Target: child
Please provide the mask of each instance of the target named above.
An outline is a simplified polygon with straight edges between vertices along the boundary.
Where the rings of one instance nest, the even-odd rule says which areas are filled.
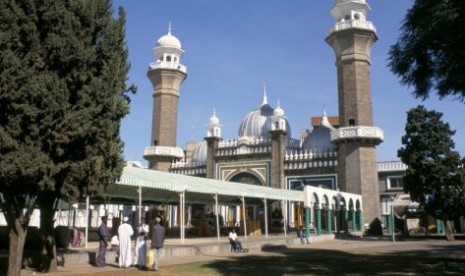
[[[113,235],[110,242],[111,246],[111,250],[115,250],[116,251],[116,255],[117,255],[115,259],[115,262],[118,262],[119,260],[119,240],[117,235]]]

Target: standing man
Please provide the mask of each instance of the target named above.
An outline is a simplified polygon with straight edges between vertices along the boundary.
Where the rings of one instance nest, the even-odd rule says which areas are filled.
[[[105,266],[106,246],[107,248],[109,234],[107,226],[108,217],[106,216],[102,216],[101,219],[101,223],[98,229],[99,241],[99,249],[96,264],[97,267],[101,267]]]
[[[119,226],[118,230],[119,240],[120,251],[119,260],[119,267],[122,268],[128,268],[131,266],[132,262],[132,258],[131,237],[134,233],[132,226],[128,224],[128,217],[124,217],[123,219],[123,223]]]
[[[141,221],[139,226],[137,229],[137,234],[135,252],[135,265],[140,269],[145,268],[146,264],[147,246],[147,241],[146,243],[148,233],[149,231],[149,226],[145,223],[145,219],[141,217]]]
[[[164,227],[160,225],[161,218],[157,217],[156,216],[155,222],[152,233],[152,248],[154,251],[155,259],[154,270],[157,271],[159,267],[159,256],[161,248],[163,248],[165,236],[165,231]]]

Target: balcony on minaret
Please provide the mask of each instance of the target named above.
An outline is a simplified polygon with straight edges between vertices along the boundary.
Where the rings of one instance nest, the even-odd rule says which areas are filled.
[[[348,127],[344,127],[336,129],[331,132],[331,141],[337,144],[337,143],[345,141],[362,141],[369,142],[375,145],[380,144],[384,139],[384,134],[383,130],[377,127],[365,126],[350,126]]]
[[[165,69],[178,70],[182,72],[183,73],[187,73],[187,69],[186,66],[178,63],[172,62],[161,61],[157,61],[157,62],[150,63],[149,69],[150,68],[151,70],[160,69]]]
[[[376,33],[376,29],[372,22],[366,20],[367,13],[371,10],[369,6],[365,0],[337,0],[335,5],[331,11],[331,15],[335,21],[334,26],[330,29],[329,34],[335,31],[339,31],[352,28],[363,29],[372,31]]]
[[[353,29],[351,28],[358,29],[363,29],[372,31],[376,33],[376,29],[372,22],[367,21],[349,20],[351,21],[346,21],[338,22],[329,30],[329,34],[330,33],[347,29]]]
[[[145,157],[164,156],[169,157],[180,158],[178,159],[184,158],[184,150],[178,147],[158,146],[148,146],[150,147],[145,147],[144,152],[144,159]]]

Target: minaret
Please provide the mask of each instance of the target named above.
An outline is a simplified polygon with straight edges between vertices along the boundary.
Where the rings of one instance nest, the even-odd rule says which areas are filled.
[[[278,105],[274,110],[271,119],[272,122],[270,134],[271,138],[271,164],[272,180],[271,187],[281,189],[286,189],[285,185],[284,176],[284,159],[286,148],[286,141],[287,133],[285,117],[284,110],[280,107],[279,100]]]
[[[215,171],[216,164],[215,153],[219,143],[221,140],[221,126],[219,118],[216,115],[216,113],[214,110],[211,118],[210,116],[209,122],[207,126],[207,135],[204,139],[206,140],[207,144],[207,156],[206,173],[206,177],[212,179],[216,178]]]
[[[340,128],[331,132],[331,140],[338,146],[338,184],[341,191],[362,194],[363,221],[370,224],[381,216],[379,201],[378,182],[375,147],[383,140],[383,131],[373,125],[370,76],[370,67],[371,63],[370,56],[371,49],[377,38],[376,30],[372,23],[366,20],[366,15],[371,10],[365,0],[336,0],[334,6],[331,11],[331,15],[336,21],[325,41],[333,48],[336,56],[339,114]]]
[[[181,43],[175,36],[171,34],[171,23],[167,34],[158,39],[155,49],[153,47],[153,53],[156,58],[156,62],[151,63],[147,74],[153,86],[153,110],[152,125],[151,146],[144,149],[144,158],[149,161],[149,168],[161,171],[168,171],[171,163],[184,157],[183,150],[177,146],[178,101],[180,94],[180,87],[187,75],[185,66],[179,63],[184,52],[181,47]]]

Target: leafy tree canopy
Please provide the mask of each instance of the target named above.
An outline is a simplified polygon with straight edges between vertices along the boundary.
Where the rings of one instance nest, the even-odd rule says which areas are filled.
[[[465,214],[465,171],[464,169],[465,159],[461,159],[459,153],[453,150],[455,146],[452,137],[456,131],[451,130],[448,123],[441,122],[442,114],[435,111],[428,111],[423,106],[419,106],[410,110],[407,115],[407,122],[405,128],[405,134],[402,138],[403,147],[398,150],[398,155],[408,168],[404,177],[404,191],[410,194],[412,200],[419,202],[425,209],[428,213],[437,218],[444,220],[453,219]]]
[[[1,3],[0,76],[0,175],[2,183],[0,192],[17,191],[34,194],[39,191],[49,191],[73,201],[84,195],[96,193],[100,184],[107,183],[118,178],[122,167],[122,143],[119,136],[120,121],[129,111],[126,82],[129,67],[124,37],[125,13],[120,11],[118,20],[113,18],[111,1],[13,1],[9,0]]]
[[[415,0],[412,8],[407,11],[401,30],[402,32],[396,44],[391,47],[389,54],[391,70],[400,77],[402,83],[414,87],[413,95],[418,98],[427,99],[431,90],[435,89],[440,97],[451,96],[465,102],[465,53],[464,49],[465,41],[465,33],[463,29],[465,25],[465,1],[459,0]]]
[[[88,195],[93,196],[101,193],[103,187],[119,178],[123,167],[122,150],[123,144],[119,135],[121,119],[129,112],[128,92],[135,92],[135,87],[126,87],[127,75],[129,68],[127,48],[125,42],[125,12],[121,9],[115,19],[111,0],[1,0],[0,6],[0,206],[4,212],[10,229],[10,241],[17,235],[18,241],[14,246],[21,247],[21,236],[27,228],[30,213],[36,205],[41,209],[41,228],[49,238],[53,227],[53,208],[59,198],[72,203]],[[15,258],[21,263],[16,248],[12,248],[10,243],[10,269]],[[50,242],[45,253],[50,252],[54,242]],[[52,260],[54,255],[45,254]]]

